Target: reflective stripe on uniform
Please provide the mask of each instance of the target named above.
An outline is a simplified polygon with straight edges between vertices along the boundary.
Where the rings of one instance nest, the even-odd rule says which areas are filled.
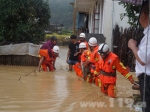
[[[87,77],[87,82],[89,82],[89,77]]]
[[[122,68],[126,69],[126,68],[123,64],[122,62],[118,63],[122,66]]]
[[[39,58],[41,58],[41,55],[38,55]]]
[[[129,72],[125,77],[125,78],[129,78],[131,75]]]
[[[98,81],[98,86],[101,87],[101,82],[99,78]]]
[[[98,61],[98,58],[95,58],[95,61]]]
[[[117,67],[113,66],[111,67],[114,69]]]
[[[95,72],[93,73],[97,75],[99,73],[97,71],[93,71]]]
[[[117,95],[117,89],[115,85],[114,87],[114,97],[118,96]]]

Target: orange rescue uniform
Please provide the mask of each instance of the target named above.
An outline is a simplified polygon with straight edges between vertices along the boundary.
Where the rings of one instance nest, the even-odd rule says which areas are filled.
[[[98,48],[100,47],[96,46],[92,52],[90,62],[95,65],[97,65],[98,62],[100,58],[100,55],[98,53]]]
[[[87,59],[83,64],[84,64],[84,67],[89,67],[87,68],[92,70],[91,71],[91,73],[90,74],[86,75],[85,80],[88,82],[92,83],[93,81],[93,74],[91,74],[93,70],[94,71],[95,70],[91,69],[91,67],[93,64],[95,67],[98,62],[100,55],[98,53],[98,46],[96,46],[91,53],[89,50],[90,53],[88,61]],[[84,56],[83,57],[82,55],[81,60],[84,60]],[[89,63],[90,63],[90,64],[89,65]]]
[[[90,61],[91,57],[91,51],[87,50],[86,50],[82,53],[81,58],[82,63],[83,62]]]
[[[82,71],[82,65],[80,64],[82,64],[88,60],[90,60],[90,58],[91,52],[88,50],[86,50],[82,53],[81,58],[81,63],[79,63],[79,62],[74,65],[73,66],[74,69],[77,75],[77,76],[81,77],[85,76],[84,75]]]
[[[97,85],[96,83],[98,80],[97,76],[94,74],[95,68],[98,64],[100,57],[99,52],[98,54],[98,50],[99,46],[96,46],[93,51],[92,53],[90,62],[92,63],[92,66],[96,66],[91,68],[92,77],[93,75],[92,79],[95,83]]]
[[[81,64],[82,63],[77,62],[79,63],[77,63],[74,65],[73,66],[74,71],[76,72],[77,76],[82,77],[83,77],[82,69]]]
[[[84,78],[86,81],[91,83],[92,82],[92,78],[90,73],[88,72],[90,72],[89,68],[89,64],[91,57],[91,51],[87,50],[86,50],[82,53],[81,58],[82,67],[84,67],[82,69],[84,73],[82,74],[84,74]]]
[[[132,76],[127,69],[123,64],[124,63],[121,63],[118,57],[118,56],[111,52],[107,55],[107,56],[105,60],[104,61],[101,57],[98,63],[98,65],[95,71],[94,72],[97,76],[98,74],[98,80],[97,84],[101,87],[101,91],[111,97],[116,97],[116,70],[120,72],[124,77],[128,79],[132,79]]]
[[[87,42],[86,41],[82,41],[86,44],[86,50],[90,49],[89,48],[89,46]],[[81,43],[80,39],[78,42]]]
[[[44,58],[44,62],[43,60],[41,67],[42,65],[43,71],[48,71],[49,68],[49,71],[53,71],[54,70],[54,66],[53,63],[56,59],[56,57],[54,57],[54,54],[52,50],[51,49],[52,54],[52,58],[51,59],[48,53],[48,49],[40,49],[39,52],[40,57],[43,56]],[[47,68],[48,68],[48,69],[47,70]]]

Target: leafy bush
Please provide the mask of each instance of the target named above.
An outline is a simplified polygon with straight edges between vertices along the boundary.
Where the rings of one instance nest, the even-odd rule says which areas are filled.
[[[43,0],[0,0],[0,5],[1,3],[0,10],[0,41],[8,41],[16,43],[25,42],[30,42],[37,43],[42,40],[44,40],[44,38],[45,34],[44,29],[49,23],[50,15],[50,11],[49,6],[47,1],[44,2]]]
[[[135,28],[137,25],[137,23],[139,16],[141,6],[136,6],[128,3],[120,2],[119,1],[119,5],[123,5],[123,7],[124,7],[126,12],[121,14],[120,13],[120,17],[121,21],[124,17],[128,17],[128,22],[130,25],[130,26]]]

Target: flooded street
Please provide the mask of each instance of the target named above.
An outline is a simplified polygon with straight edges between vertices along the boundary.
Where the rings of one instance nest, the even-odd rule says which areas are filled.
[[[42,72],[44,71],[38,72],[39,71],[33,72],[37,67],[23,66],[8,66],[0,65],[0,112],[136,112],[130,107],[133,101],[131,97],[133,93],[137,93],[139,92],[131,90],[132,84],[122,76],[118,74],[117,85],[117,94],[118,98],[115,99],[108,97],[102,93],[101,93],[99,88],[93,84],[88,83],[77,77],[77,75],[73,72],[69,72],[67,68],[66,59],[67,47],[61,47],[60,52],[60,58],[57,58],[56,63],[56,71],[52,72]]]

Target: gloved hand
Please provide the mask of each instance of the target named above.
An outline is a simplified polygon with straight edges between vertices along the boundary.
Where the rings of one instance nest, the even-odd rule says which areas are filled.
[[[134,84],[135,80],[134,82],[133,78],[129,78],[129,82],[130,80],[131,84]]]
[[[126,68],[129,73],[130,71],[130,69],[127,65]]]

